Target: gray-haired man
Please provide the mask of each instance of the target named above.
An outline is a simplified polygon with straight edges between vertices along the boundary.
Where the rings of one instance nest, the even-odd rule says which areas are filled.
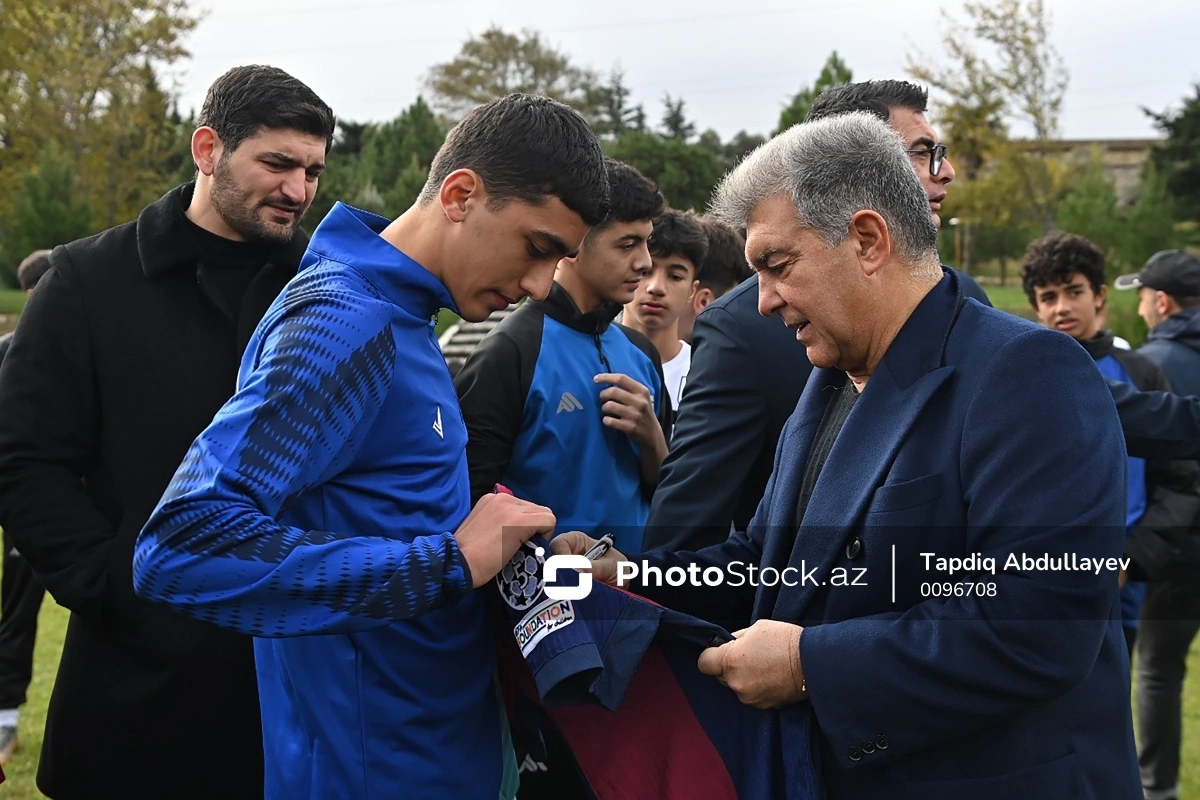
[[[781,437],[775,470],[750,529],[700,552],[643,556],[651,566],[737,569],[740,582],[661,589],[634,583],[631,588],[676,608],[720,621],[749,611],[755,624],[700,656],[699,668],[733,689],[747,704],[813,717],[828,797],[841,798],[1134,798],[1139,794],[1128,692],[1129,668],[1116,608],[1117,573],[1023,568],[1022,556],[1069,553],[1089,564],[1117,561],[1124,541],[1124,494],[1111,489],[1124,471],[1122,434],[1107,387],[1084,350],[1060,335],[965,299],[960,280],[940,268],[927,198],[895,132],[871,115],[849,114],[794,127],[758,149],[721,182],[714,209],[729,225],[747,225],[747,256],[759,275],[759,309],[783,317],[817,367]],[[582,534],[564,534],[554,541],[554,551],[582,552],[591,544]],[[594,577],[615,580],[618,552],[594,564]],[[953,573],[942,558],[976,556]],[[746,565],[758,567],[758,586],[746,580]]]

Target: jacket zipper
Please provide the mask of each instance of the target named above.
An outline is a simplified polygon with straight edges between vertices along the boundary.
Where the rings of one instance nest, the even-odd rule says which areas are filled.
[[[602,347],[600,335],[599,333],[593,333],[593,340],[601,361],[604,367],[606,372],[611,373],[613,371],[610,364],[605,355]]]

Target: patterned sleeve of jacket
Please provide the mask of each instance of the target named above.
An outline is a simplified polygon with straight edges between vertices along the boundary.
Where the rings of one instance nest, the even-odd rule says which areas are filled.
[[[346,531],[300,530],[277,521],[295,499],[347,469],[370,429],[394,379],[396,343],[390,324],[391,307],[383,302],[362,302],[362,288],[319,285],[311,278],[292,285],[262,323],[243,360],[239,390],[193,444],[139,538],[134,556],[134,581],[137,594],[223,627],[261,637],[354,632],[413,617],[464,596],[473,586],[467,566],[451,532],[435,532],[407,541]]]

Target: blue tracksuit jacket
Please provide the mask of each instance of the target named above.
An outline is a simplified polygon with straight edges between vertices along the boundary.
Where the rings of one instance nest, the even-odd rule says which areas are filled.
[[[261,699],[268,798],[497,798],[510,751],[495,689],[493,646],[484,610],[453,534],[470,510],[465,431],[451,379],[434,336],[433,316],[439,307],[454,307],[446,289],[431,274],[378,236],[388,220],[338,204],[317,229],[297,275],[267,312],[244,354],[237,392],[192,446],[139,540],[134,558],[137,593],[207,621],[254,636]]]

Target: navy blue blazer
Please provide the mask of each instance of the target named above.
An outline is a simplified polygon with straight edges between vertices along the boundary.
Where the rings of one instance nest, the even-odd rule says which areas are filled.
[[[1089,355],[1070,338],[965,298],[957,277],[948,275],[917,307],[873,373],[831,450],[797,534],[795,515],[805,462],[832,388],[845,379],[837,370],[815,370],[780,439],[771,480],[750,529],[696,553],[651,553],[648,560],[663,567],[695,561],[703,567],[740,563],[785,570],[794,586],[642,590],[656,600],[709,618],[725,619],[752,604],[754,617],[802,624],[801,657],[817,728],[824,782],[831,798],[1026,800],[1140,798],[1129,701],[1129,666],[1119,621],[1117,573],[1006,570],[1008,556],[1118,558],[1124,541],[1126,455],[1112,397]],[[984,569],[950,576],[925,567],[924,554],[997,558],[995,575]],[[975,588],[971,597],[929,597],[928,584],[966,581]]]

